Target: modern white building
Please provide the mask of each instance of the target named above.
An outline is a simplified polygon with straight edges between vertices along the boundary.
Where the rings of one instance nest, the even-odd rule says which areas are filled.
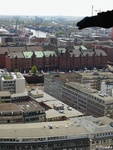
[[[105,117],[101,117],[97,118],[90,116],[83,116],[85,117],[72,118],[71,120],[61,121],[42,122],[38,123],[14,124],[7,124],[9,125],[4,124],[0,126],[0,149],[2,150],[6,149],[9,150],[13,150],[17,149],[17,150],[21,149],[21,150],[25,149],[34,150],[113,150],[113,120],[109,118]]]
[[[21,93],[25,92],[25,79],[21,73],[19,72],[15,72],[17,73],[10,72],[10,73],[6,71],[2,71],[1,73],[0,71],[0,91],[10,91],[11,93],[12,94],[17,93]]]
[[[92,72],[88,72],[90,73],[82,73],[76,74],[71,73],[65,74],[59,74],[59,76],[51,75],[45,75],[44,78],[44,91],[51,95],[52,96],[60,100],[71,107],[72,107],[83,113],[85,115],[92,115],[97,117],[102,116],[108,116],[112,118],[113,118],[113,97],[105,92],[100,90],[101,84],[102,82],[106,80],[106,83],[108,80],[112,81],[113,77],[111,73],[101,72],[98,73],[100,74],[92,74]],[[89,86],[86,85],[88,84]]]
[[[113,96],[113,80],[106,80],[108,81],[103,81],[101,84],[101,91],[111,96]]]
[[[11,100],[11,93],[8,91],[0,91],[0,103],[9,102],[10,104]]]
[[[87,88],[82,84],[81,84],[74,82],[67,82],[69,83],[65,83],[65,84],[62,91],[62,101],[66,103],[70,106],[73,107],[78,110],[82,112],[87,115],[92,115],[97,117],[104,116],[110,116],[108,117],[113,118],[113,97],[109,96],[105,93],[101,93],[97,90],[89,88]]]

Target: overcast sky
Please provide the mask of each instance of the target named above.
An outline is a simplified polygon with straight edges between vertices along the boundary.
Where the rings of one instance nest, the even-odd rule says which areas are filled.
[[[93,15],[97,14],[96,13],[96,9],[98,12],[99,10],[103,11],[112,10],[113,8],[113,0],[0,0],[0,15],[25,15],[30,16],[28,15],[43,16],[55,16],[53,15],[62,16],[84,16],[88,15],[88,16],[92,15],[92,5],[93,7]]]

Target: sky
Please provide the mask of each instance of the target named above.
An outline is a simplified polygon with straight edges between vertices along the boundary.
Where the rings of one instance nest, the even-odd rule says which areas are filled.
[[[16,15],[21,16],[19,15],[32,16],[30,15],[37,16],[89,16],[97,14],[97,12],[102,11],[112,10],[113,8],[113,0],[0,0],[0,15]]]

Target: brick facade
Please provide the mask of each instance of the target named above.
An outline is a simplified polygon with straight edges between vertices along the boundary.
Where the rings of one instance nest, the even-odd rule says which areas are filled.
[[[39,70],[50,71],[58,69],[62,71],[65,71],[83,69],[86,67],[86,68],[91,69],[94,67],[101,68],[105,66],[106,66],[108,60],[108,56],[103,50],[99,49],[93,50],[89,50],[83,51],[74,49],[71,53],[69,49],[66,49],[65,52],[61,53],[63,52],[44,51],[40,51],[42,54],[43,52],[43,57],[36,57],[35,52],[35,51],[32,52],[32,56],[29,58],[25,58],[23,54],[23,52],[18,52],[18,54],[14,53],[10,54],[5,57],[5,67],[9,70],[7,71],[12,71],[15,69],[19,69],[22,73],[25,69],[28,72],[34,64],[35,65],[36,65],[38,69]]]

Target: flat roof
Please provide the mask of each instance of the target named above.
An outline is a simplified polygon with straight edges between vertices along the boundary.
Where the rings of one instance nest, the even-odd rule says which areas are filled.
[[[7,112],[20,111],[19,107],[18,107],[13,103],[2,103],[4,104],[0,104],[0,112]]]
[[[46,74],[43,76],[48,76],[57,80],[65,82],[68,82],[73,80],[74,82],[76,79],[77,78],[82,78],[82,76],[78,73],[57,73],[52,75],[50,74]],[[54,76],[58,74],[60,76]]]
[[[92,96],[97,97],[97,98],[102,100],[102,102],[103,100],[105,104],[113,103],[113,98],[110,96],[105,96],[103,97],[98,95],[98,90],[93,89],[91,88],[87,88],[85,85],[74,82],[68,82],[66,83],[65,84],[65,85],[70,86],[70,87],[81,91]]]
[[[64,136],[68,135],[70,139],[70,135],[74,135],[74,136],[83,138],[84,136],[87,137],[89,132],[84,128],[83,127],[79,127],[75,125],[74,125],[72,121],[54,121],[56,122],[51,122],[52,128],[51,130],[48,125],[49,125],[50,122],[33,123],[25,124],[7,124],[9,125],[3,124],[5,125],[0,124],[0,138],[13,138],[17,139],[22,138],[37,138],[60,136]]]
[[[19,93],[11,94],[12,99],[13,98],[17,97],[21,97],[28,96],[28,92],[25,88],[25,91],[23,93]]]
[[[0,91],[0,97],[4,96],[5,97],[6,96],[10,97],[11,95],[12,94],[8,91]]]
[[[64,117],[66,115],[63,113],[59,113],[59,111],[57,111],[54,109],[50,109],[46,111],[46,118],[49,119],[55,118],[58,117]]]
[[[56,116],[57,118],[57,114],[59,116],[64,116],[68,118],[72,117],[83,116],[83,113],[82,113],[77,110],[73,108],[70,109],[72,110],[67,109],[68,105],[67,105],[64,103],[55,98],[44,92],[43,93],[43,97],[38,98],[34,99],[38,102],[42,102],[48,106],[52,109],[54,110],[48,110],[46,111],[47,117],[47,118],[51,118]],[[64,113],[61,113],[53,108],[54,103],[56,105],[60,105],[58,104],[62,105],[63,103],[64,107]],[[49,112],[54,112],[54,114],[53,114]]]
[[[82,78],[86,77],[90,78],[89,77],[93,78],[92,77],[98,78],[96,77],[106,77],[113,78],[113,74],[110,72],[99,72],[98,70],[98,74],[99,75],[95,75],[94,72],[97,72],[95,69],[95,71],[91,70],[93,71],[87,70],[88,71],[79,72],[81,71],[77,72],[84,77]]]
[[[30,91],[30,93],[34,95],[38,94],[42,94],[43,96],[43,94],[42,90],[34,90],[36,89]]]
[[[20,109],[25,112],[30,111],[39,111],[41,108],[41,110],[44,109],[41,105],[34,101],[24,101],[26,102],[21,102],[15,103],[18,107]]]
[[[68,109],[68,105],[67,105],[64,103],[63,103],[56,99],[52,99],[54,100],[46,100],[42,102],[56,111],[56,118],[57,116],[57,115],[61,114],[67,118],[75,117],[79,116],[83,116],[84,114],[75,109],[70,107],[70,109]],[[60,112],[54,109],[53,107],[54,103],[56,106],[56,104],[60,105],[59,104],[64,106],[64,108],[63,112]],[[50,114],[50,118],[52,115],[53,114]],[[49,112],[47,111],[46,111],[47,113]]]
[[[43,97],[38,98],[34,99],[38,102],[43,102],[47,100],[51,100],[56,99],[54,97],[42,91],[43,95]]]

